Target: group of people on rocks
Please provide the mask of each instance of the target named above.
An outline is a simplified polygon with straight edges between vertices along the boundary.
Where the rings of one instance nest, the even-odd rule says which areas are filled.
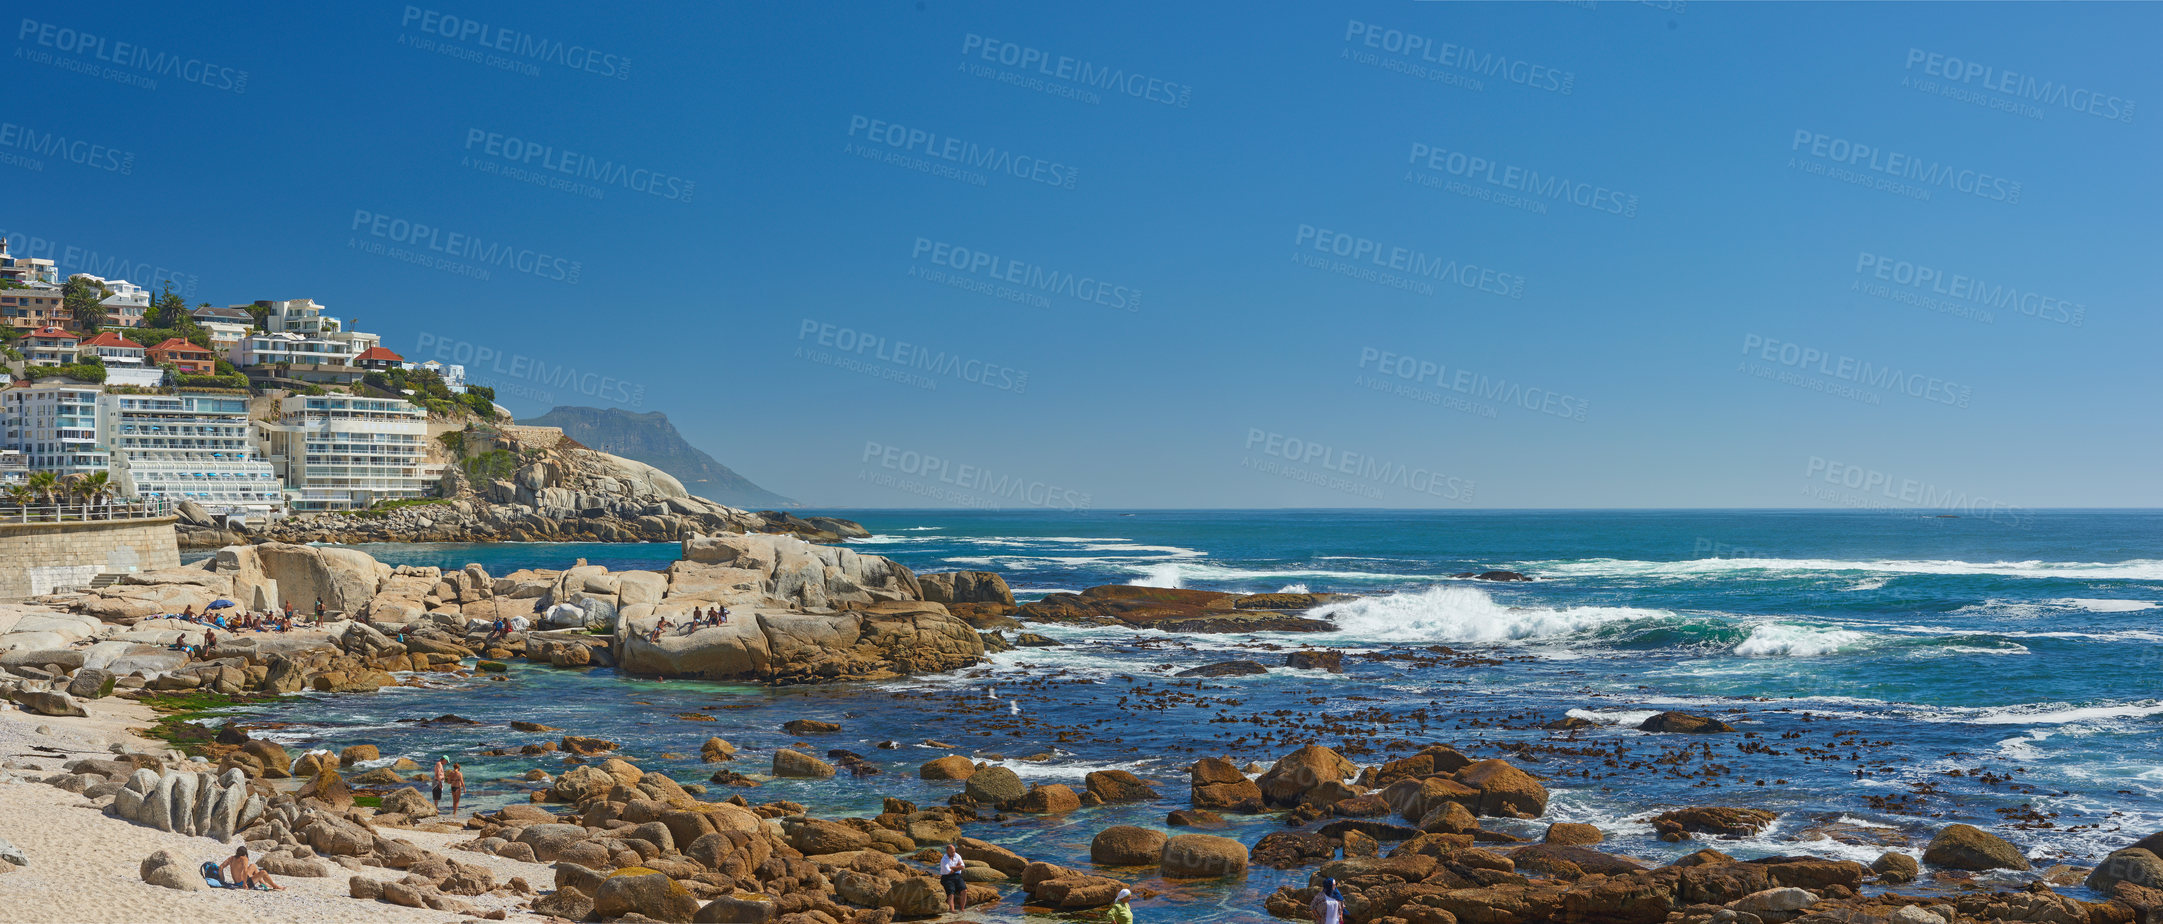
[[[666,616],[660,618],[648,635],[649,641],[657,644],[665,631],[676,627],[683,633],[691,633],[703,628],[728,625],[729,614],[727,606],[717,605],[711,607],[692,609],[686,621],[678,625],[672,625]]]
[[[491,622],[491,630],[485,641],[491,643],[506,637],[513,632],[521,632],[530,627],[530,620],[523,616],[499,617]]]
[[[191,603],[180,614],[169,614],[163,617],[204,626],[204,636],[201,644],[187,645],[184,636],[171,644],[167,650],[187,652],[191,657],[199,656],[216,645],[217,633],[221,629],[231,634],[246,632],[291,632],[297,617],[294,606],[288,600],[279,611],[233,611],[228,613],[225,608],[207,608],[199,615]],[[319,624],[325,620],[327,608],[319,596],[314,603],[315,620]]]

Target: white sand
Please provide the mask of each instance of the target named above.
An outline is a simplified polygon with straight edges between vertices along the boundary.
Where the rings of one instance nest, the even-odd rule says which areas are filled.
[[[357,874],[392,882],[405,874],[373,866],[354,873],[335,866],[329,878],[276,877],[284,892],[213,890],[183,892],[145,884],[138,873],[141,861],[158,850],[170,848],[193,865],[230,856],[233,847],[208,838],[162,832],[101,814],[83,796],[38,783],[0,784],[0,836],[26,851],[31,865],[0,875],[0,924],[74,924],[80,922],[204,924],[208,922],[445,922],[469,919],[449,913],[350,899],[348,878]],[[87,704],[91,718],[46,718],[10,708],[0,714],[0,759],[43,768],[24,774],[43,777],[74,757],[108,754],[108,743],[122,739],[145,751],[163,745],[135,738],[126,729],[153,724],[153,712],[135,702],[108,698]],[[447,845],[468,835],[384,829],[383,834],[493,871],[501,884],[518,875],[538,890],[553,888],[553,870],[546,864],[517,862],[469,851],[449,851]],[[534,917],[513,907],[518,897],[493,894],[459,898],[483,910],[505,908],[514,919]],[[29,750],[31,744],[62,748],[72,752],[62,758]],[[50,725],[53,735],[35,734],[38,725]]]

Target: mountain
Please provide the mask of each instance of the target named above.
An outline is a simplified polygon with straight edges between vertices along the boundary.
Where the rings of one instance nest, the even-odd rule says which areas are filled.
[[[795,501],[760,487],[687,442],[662,412],[634,413],[619,409],[560,406],[539,417],[518,421],[525,425],[560,427],[567,436],[590,448],[640,461],[658,468],[679,479],[690,493],[736,508],[759,509],[797,505]]]

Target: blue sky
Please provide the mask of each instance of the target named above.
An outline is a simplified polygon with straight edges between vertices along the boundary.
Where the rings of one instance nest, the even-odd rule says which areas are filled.
[[[2156,506],[2158,432],[2159,79],[2151,47],[2163,10],[2149,5],[1580,3],[1104,4],[1060,10],[923,1],[812,10],[793,5],[311,5],[75,5],[18,6],[4,68],[15,103],[0,129],[1,225],[16,246],[75,271],[124,266],[181,277],[202,301],[314,297],[410,357],[458,350],[520,416],[569,403],[664,411],[692,441],[768,488],[820,506],[1271,507]]]

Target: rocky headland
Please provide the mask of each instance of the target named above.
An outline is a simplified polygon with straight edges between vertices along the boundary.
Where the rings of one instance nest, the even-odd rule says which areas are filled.
[[[178,540],[183,549],[211,549],[251,542],[312,543],[549,541],[672,542],[692,535],[718,533],[770,533],[794,535],[820,543],[869,536],[862,526],[846,520],[734,508],[691,494],[679,480],[653,465],[587,448],[552,428],[505,426],[465,437],[457,458],[445,467],[437,496],[376,509],[292,515],[252,531],[221,523],[190,501],[179,506]]]

